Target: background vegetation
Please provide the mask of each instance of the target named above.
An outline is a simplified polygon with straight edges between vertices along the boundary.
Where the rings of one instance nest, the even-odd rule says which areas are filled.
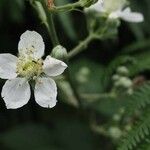
[[[68,83],[64,81],[60,83],[59,88],[58,103],[56,107],[52,109],[43,109],[36,104],[33,98],[27,105],[20,109],[14,110],[7,110],[2,98],[0,102],[0,149],[3,150],[86,150],[127,150],[129,149],[150,150],[150,138],[150,111],[149,107],[150,103],[150,86],[149,82],[150,66],[150,15],[150,0],[135,0],[131,2],[132,9],[143,13],[145,18],[145,22],[140,24],[134,24],[122,22],[118,32],[118,36],[110,40],[102,40],[104,41],[94,40],[87,49],[72,59],[71,58],[69,66],[72,81],[74,86],[80,94],[81,107],[77,107],[76,98],[72,90],[68,87]],[[22,33],[27,30],[34,30],[40,33],[43,37],[46,44],[47,55],[52,48],[52,45],[49,36],[45,27],[40,21],[35,11],[27,0],[0,0],[0,53],[4,53],[8,52],[16,55],[19,38]],[[55,24],[60,42],[69,51],[87,36],[86,23],[85,15],[80,10],[67,13],[60,13],[55,15]],[[133,84],[132,88],[134,92],[130,95],[125,92],[125,89],[117,89],[118,94],[112,96],[110,91],[114,85],[112,76],[117,73],[117,67],[124,66],[129,70],[128,78],[132,80]],[[57,0],[57,4],[60,5],[73,2],[73,0]],[[1,80],[1,88],[5,81]],[[67,91],[66,96],[63,90]]]

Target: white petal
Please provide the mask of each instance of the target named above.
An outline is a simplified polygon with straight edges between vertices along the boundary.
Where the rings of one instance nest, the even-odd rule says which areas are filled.
[[[56,99],[57,95],[57,89],[55,81],[49,78],[39,78],[36,83],[34,93],[36,102],[42,107],[47,108],[51,108],[55,106],[57,101]]]
[[[100,12],[103,12],[104,11],[103,4],[104,3],[103,0],[99,0],[94,4],[90,6],[90,7],[85,9],[85,11],[92,10]]]
[[[143,22],[144,21],[144,17],[141,13],[135,12],[131,12],[131,10],[129,7],[125,9],[120,13],[120,18],[126,21],[131,22],[138,22],[136,23],[140,22]]]
[[[104,5],[103,5],[106,12],[109,13],[110,13],[123,9],[127,2],[126,0],[104,0]]]
[[[34,58],[36,59],[41,58],[44,54],[45,47],[42,36],[38,33],[34,31],[27,31],[25,32],[21,35],[20,40],[18,46],[19,54],[22,55],[28,56],[29,55]]]
[[[67,65],[63,62],[54,58],[50,57],[52,56],[47,56],[43,63],[43,67],[44,73],[48,75],[49,76],[57,76],[63,73],[64,71],[67,67]]]
[[[16,79],[8,80],[7,80],[2,89],[2,93],[1,94],[5,102],[7,109],[14,109],[19,108],[25,105],[29,101],[31,93],[29,83],[25,80],[27,79],[21,78],[14,78]]]
[[[120,17],[120,15],[121,11],[119,10],[111,13],[110,13],[108,17],[110,18],[108,19],[116,19]]]
[[[7,53],[5,54],[0,54],[0,78],[5,79],[11,79],[16,77],[17,76],[16,71],[17,57],[11,54]]]

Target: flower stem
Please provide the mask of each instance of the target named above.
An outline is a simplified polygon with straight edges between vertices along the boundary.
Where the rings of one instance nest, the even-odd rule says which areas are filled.
[[[82,93],[80,94],[83,99],[89,100],[93,99],[91,100],[94,101],[105,98],[112,98],[112,99],[116,98],[117,94],[116,96],[116,93],[112,92],[108,93],[99,93],[95,94],[97,93],[90,94],[86,93]]]
[[[32,2],[31,0],[30,3],[35,9],[39,17],[39,18],[41,21],[45,26],[46,27],[51,39],[52,43],[54,47],[59,44],[59,43],[56,32],[53,19],[52,14],[50,14],[50,16],[49,21],[47,15],[43,6],[41,2],[37,1]]]
[[[74,2],[76,3],[68,4],[61,6],[56,7],[56,6],[50,9],[49,10],[49,11],[54,12],[59,12],[66,11],[70,11],[76,9],[76,8],[81,6],[80,2]]]
[[[78,104],[79,108],[82,108],[82,103],[80,95],[77,89],[77,88],[72,80],[70,73],[70,70],[67,70],[66,73],[67,79],[69,82],[75,96]]]
[[[54,22],[52,14],[50,14],[49,25],[48,22],[44,22],[45,25],[51,38],[52,43],[54,47],[58,45],[59,45],[59,41],[56,33]]]
[[[68,57],[69,59],[73,57],[82,51],[85,50],[89,43],[94,39],[95,39],[95,36],[92,34],[88,34],[90,35],[86,37],[83,41],[78,44],[80,45],[78,45],[68,53]]]

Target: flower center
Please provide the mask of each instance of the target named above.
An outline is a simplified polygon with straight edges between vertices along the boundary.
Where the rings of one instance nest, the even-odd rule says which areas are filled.
[[[28,59],[20,57],[17,64],[17,72],[19,76],[24,77],[28,79],[33,79],[39,76],[40,74],[41,76],[42,70],[42,63],[43,63],[41,59],[37,60],[33,60],[32,58]]]
[[[114,11],[120,10],[125,6],[126,2],[126,0],[104,0],[104,9],[109,13],[113,12]]]

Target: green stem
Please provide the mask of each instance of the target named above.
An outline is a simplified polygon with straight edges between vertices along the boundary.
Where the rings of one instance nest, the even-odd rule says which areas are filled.
[[[52,43],[54,47],[59,44],[59,43],[56,32],[53,20],[52,14],[50,14],[50,17],[48,22],[48,18],[47,16],[44,8],[41,2],[37,1],[30,1],[30,3],[35,9],[39,17],[39,18],[41,21],[45,26],[46,27],[51,39]]]
[[[76,108],[80,107],[79,106],[77,98],[75,95],[73,90],[69,82],[64,78],[60,79],[58,79],[56,80],[58,87],[62,92],[63,99],[65,99],[65,103],[66,102],[70,105]]]
[[[58,45],[59,45],[59,41],[57,36],[54,23],[52,14],[50,14],[49,25],[48,22],[44,22],[45,25],[51,38],[51,39],[53,46],[54,47]]]
[[[86,37],[88,38],[86,38],[82,41],[73,49],[68,53],[68,57],[69,59],[73,57],[87,48],[88,44],[93,40],[95,39],[102,40],[104,37],[107,30],[109,26],[109,23],[107,19],[106,21],[106,25],[101,31],[97,30],[93,32],[90,32],[88,36]],[[112,33],[108,34],[111,35],[111,34]]]
[[[50,9],[48,9],[52,12],[56,12],[69,11],[76,9],[76,8],[81,6],[80,2],[75,2],[75,3],[63,5],[63,6],[54,7]]]
[[[82,93],[81,96],[82,98],[88,100],[93,100],[91,101],[105,98],[116,98],[116,93],[112,92],[108,93],[96,93],[98,94],[94,93],[92,94]]]
[[[88,44],[94,39],[95,39],[95,36],[92,34],[88,34],[90,35],[86,37],[88,38],[85,38],[82,42],[78,43],[80,44],[78,45],[68,53],[68,57],[69,59],[73,57],[87,48]]]
[[[81,98],[76,86],[75,85],[71,78],[70,71],[71,70],[67,70],[66,73],[67,80],[68,80],[72,89],[77,101],[79,107],[82,108],[82,103]]]

